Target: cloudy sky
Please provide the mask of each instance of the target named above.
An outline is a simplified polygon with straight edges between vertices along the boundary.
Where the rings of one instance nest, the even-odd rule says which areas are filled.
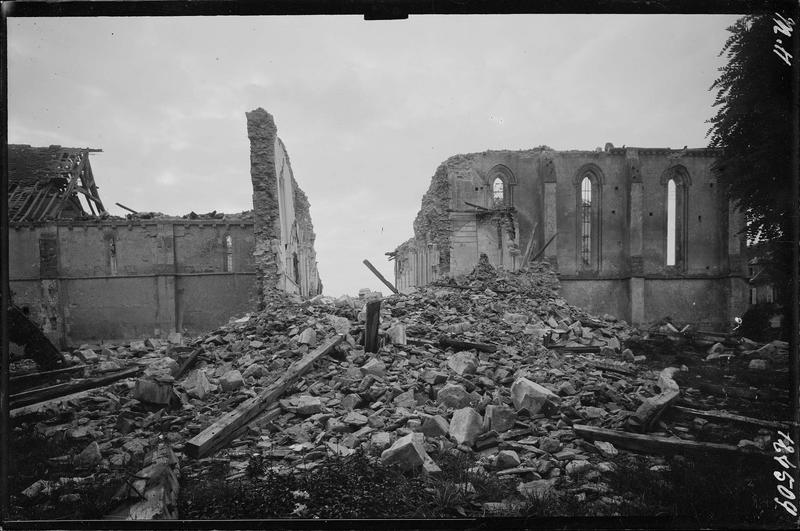
[[[213,211],[238,212],[252,208],[245,112],[261,106],[272,113],[290,156],[295,177],[310,199],[320,271],[327,295],[354,294],[363,287],[389,292],[360,262],[367,257],[392,281],[394,264],[383,255],[413,235],[412,223],[437,165],[454,154],[497,149],[525,149],[545,144],[555,149],[592,149],[606,144],[680,148],[705,146],[713,95],[708,90],[725,58],[718,57],[735,16],[559,15],[464,16],[415,16],[399,21],[365,21],[360,17],[30,18],[8,18],[9,143],[101,148],[91,160],[102,198],[112,214],[125,215],[115,201],[139,210],[179,215]]]

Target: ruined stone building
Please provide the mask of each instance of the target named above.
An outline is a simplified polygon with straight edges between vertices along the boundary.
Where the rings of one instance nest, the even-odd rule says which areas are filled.
[[[132,215],[126,219],[107,215],[100,199],[89,162],[90,154],[99,150],[9,145],[9,277],[14,303],[24,309],[55,344],[63,346],[95,341],[167,336],[172,331],[199,333],[225,324],[230,317],[256,309],[264,293],[255,287],[268,286],[308,296],[321,292],[314,248],[314,236],[307,199],[293,178],[285,148],[276,135],[273,119],[261,109],[247,114],[248,128],[252,143],[252,177],[255,215],[151,217]]]
[[[491,151],[451,157],[437,169],[414,222],[414,237],[389,254],[395,261],[395,278],[398,289],[427,284],[443,276],[470,272],[483,252],[493,265],[516,270],[532,259],[546,259],[557,269],[565,299],[596,314],[610,313],[635,324],[646,324],[666,317],[709,327],[724,327],[747,308],[746,262],[743,258],[742,216],[728,202],[713,171],[714,149],[616,148],[608,143],[603,151],[557,151],[544,147],[522,151]]]

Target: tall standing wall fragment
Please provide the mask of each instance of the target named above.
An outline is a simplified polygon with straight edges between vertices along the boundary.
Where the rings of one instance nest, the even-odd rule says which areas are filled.
[[[256,286],[258,304],[263,305],[271,290],[281,290],[306,296],[312,296],[320,293],[322,288],[317,269],[316,256],[313,245],[315,237],[307,198],[295,181],[286,149],[278,136],[273,117],[262,108],[246,113],[248,135],[251,147],[251,175],[255,221],[255,245],[254,256],[257,272]]]

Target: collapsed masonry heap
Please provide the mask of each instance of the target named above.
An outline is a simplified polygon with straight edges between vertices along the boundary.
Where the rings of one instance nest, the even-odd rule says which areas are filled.
[[[558,485],[561,477],[580,481],[593,500],[610,505],[618,503],[602,481],[618,451],[610,442],[587,443],[573,427],[577,424],[620,430],[647,399],[658,395],[655,373],[635,363],[645,357],[620,352],[632,329],[608,315],[599,320],[558,297],[558,279],[544,262],[513,273],[497,271],[483,261],[471,274],[408,294],[385,298],[380,311],[383,346],[373,355],[361,346],[365,313],[357,299],[318,296],[306,302],[294,295],[275,293],[261,312],[237,320],[182,347],[149,340],[114,349],[84,348],[76,354],[99,371],[127,364],[146,367],[144,376],[72,400],[81,413],[80,418],[37,424],[37,429],[51,437],[80,437],[89,444],[81,455],[63,457],[85,475],[137,469],[146,453],[164,443],[179,456],[183,477],[200,477],[212,463],[225,465],[229,478],[241,477],[254,454],[271,458],[274,471],[311,470],[331,454],[350,455],[359,445],[382,451],[382,460],[407,469],[421,466],[430,474],[438,471],[427,452],[455,447],[478,455],[475,473],[499,475],[517,483],[519,493],[539,493]],[[296,380],[260,415],[245,425],[214,456],[193,460],[185,457],[190,443],[229,412],[268,389],[290,370],[290,365],[339,333],[345,337],[328,358],[321,358],[304,376]],[[475,349],[460,350],[447,347],[441,336],[475,344]],[[196,368],[182,376],[179,368],[196,353]],[[35,500],[44,487],[38,481],[23,494]],[[770,437],[761,433],[747,444],[763,447]],[[124,489],[118,498],[136,497],[132,491]],[[708,424],[693,422],[706,432]]]

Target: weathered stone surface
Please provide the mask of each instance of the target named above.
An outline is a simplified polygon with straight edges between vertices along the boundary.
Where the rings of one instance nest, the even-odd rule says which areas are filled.
[[[449,424],[446,419],[439,415],[425,416],[420,429],[422,433],[426,436],[434,438],[436,437],[445,436],[449,433]]]
[[[173,394],[172,382],[159,381],[148,378],[141,378],[137,380],[134,392],[134,398],[143,402],[165,405],[169,404]]]
[[[470,405],[471,395],[465,390],[463,386],[456,384],[446,384],[437,394],[437,402],[447,407],[458,408],[462,408]]]
[[[199,370],[195,370],[191,372],[183,383],[183,387],[187,394],[191,397],[203,400],[207,395],[215,389],[214,385],[210,383],[206,376],[204,371]]]
[[[525,483],[520,483],[517,488],[518,492],[524,496],[528,496],[540,498],[544,496],[554,486],[556,479],[552,478],[553,479],[546,479],[536,480]]]
[[[423,465],[430,458],[425,450],[421,440],[420,441],[421,434],[417,434],[411,433],[399,439],[389,448],[381,453],[381,461],[386,465],[396,465],[403,470],[409,470]]]
[[[753,370],[760,371],[767,370],[768,366],[767,361],[763,359],[752,359],[748,365],[748,369]]]
[[[591,463],[586,460],[573,460],[566,464],[565,470],[567,474],[571,476],[575,476],[583,474],[589,471],[591,467]]]
[[[102,460],[102,454],[97,442],[93,441],[82,451],[75,456],[73,463],[77,468],[93,468],[99,464]]]
[[[305,328],[298,339],[298,343],[302,344],[306,344],[312,347],[316,346],[317,342],[316,333],[313,328]]]
[[[471,374],[475,374],[478,364],[478,360],[476,355],[467,351],[462,351],[453,355],[449,358],[447,363],[449,368],[456,373],[460,375]]]
[[[405,325],[401,323],[397,323],[390,327],[386,332],[388,338],[391,343],[397,345],[404,345],[407,343],[406,334],[406,330]]]
[[[437,371],[433,369],[426,369],[422,374],[422,380],[432,385],[443,383],[447,381],[447,374]]]
[[[482,431],[482,417],[472,407],[465,407],[454,412],[449,427],[449,435],[459,444],[472,445],[476,440]]]
[[[416,406],[416,402],[414,394],[413,389],[409,389],[409,390],[402,393],[393,398],[393,403],[399,407],[412,408]]]
[[[518,378],[511,387],[511,394],[513,403],[517,410],[526,410],[531,414],[535,414],[542,410],[548,404],[560,404],[560,398],[550,390],[526,378]]]
[[[244,386],[244,380],[240,370],[229,370],[219,378],[219,384],[221,389],[226,392],[232,392]]]
[[[93,350],[89,349],[85,349],[83,350],[79,350],[75,352],[75,356],[82,362],[88,364],[93,364],[99,362],[99,357]]]
[[[297,414],[304,416],[309,416],[321,412],[323,405],[320,398],[318,397],[307,395],[302,395],[295,400],[296,410]]]
[[[555,453],[559,451],[562,447],[561,443],[557,438],[551,437],[544,437],[539,440],[538,445],[540,449],[546,452],[551,453]]]
[[[498,453],[497,458],[497,467],[502,470],[503,469],[513,468],[519,466],[521,462],[519,456],[516,451],[510,450],[503,450]]]
[[[253,363],[248,366],[242,374],[243,378],[246,379],[251,377],[255,378],[259,378],[263,376],[265,372],[263,366],[257,363]]]
[[[494,430],[500,433],[504,432],[513,428],[517,418],[517,412],[512,408],[507,406],[487,405],[484,417],[484,430]]]
[[[382,377],[385,375],[386,366],[383,362],[376,358],[372,358],[366,363],[361,367],[361,371],[365,374],[371,374],[375,376]]]

